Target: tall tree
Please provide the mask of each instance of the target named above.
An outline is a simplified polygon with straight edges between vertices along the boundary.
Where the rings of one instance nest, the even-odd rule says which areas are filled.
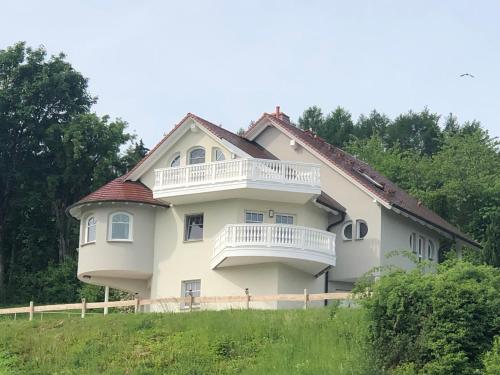
[[[436,152],[440,147],[442,143],[442,134],[439,125],[440,116],[431,112],[426,108],[418,113],[410,111],[397,117],[387,128],[387,140],[390,145],[399,144],[403,150],[414,150],[422,154],[430,155]]]
[[[5,290],[6,250],[4,244],[9,215],[13,207],[13,201],[23,193],[24,182],[31,177],[31,172],[39,167],[39,155],[46,151],[46,145],[42,140],[45,132],[50,126],[69,122],[75,115],[87,112],[95,100],[87,91],[87,79],[73,69],[64,59],[64,54],[47,58],[44,48],[35,49],[27,48],[24,43],[19,43],[0,52],[0,249],[0,301]]]

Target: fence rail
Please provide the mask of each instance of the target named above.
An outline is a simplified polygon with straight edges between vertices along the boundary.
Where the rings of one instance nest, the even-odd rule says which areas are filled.
[[[83,319],[88,309],[98,309],[108,307],[113,307],[117,308],[126,307],[134,307],[134,312],[138,314],[140,306],[170,303],[183,303],[191,311],[194,305],[206,303],[245,303],[247,309],[251,308],[251,302],[276,302],[280,301],[295,302],[302,302],[304,308],[308,308],[308,303],[312,301],[333,300],[348,300],[353,298],[353,294],[346,292],[340,292],[309,294],[306,288],[303,294],[252,295],[246,290],[244,295],[230,296],[208,296],[196,297],[191,294],[185,297],[169,297],[153,299],[137,299],[120,301],[100,302],[91,302],[87,303],[84,298],[80,303],[35,306],[33,302],[30,302],[30,306],[24,307],[17,307],[0,309],[0,315],[18,314],[25,313],[29,314],[29,320],[32,320],[34,313],[39,313],[54,312],[72,310],[80,310]]]

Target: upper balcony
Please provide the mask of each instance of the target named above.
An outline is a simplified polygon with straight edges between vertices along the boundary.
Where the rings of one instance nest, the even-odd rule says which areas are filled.
[[[173,204],[181,204],[232,198],[241,198],[271,200],[303,204],[315,195],[320,194],[320,166],[315,164],[264,159],[236,159],[232,160],[191,165],[183,167],[155,169],[155,184],[153,190],[153,196],[157,199],[163,199]]]
[[[216,235],[213,255],[211,265],[212,269],[217,269],[225,267],[272,262],[283,263],[314,275],[330,266],[335,266],[336,259],[335,250],[335,234],[322,230],[301,226],[277,224],[228,224]]]

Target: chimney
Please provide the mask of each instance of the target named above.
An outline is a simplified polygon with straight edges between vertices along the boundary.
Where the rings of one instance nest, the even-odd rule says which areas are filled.
[[[275,117],[286,123],[290,124],[290,120],[289,116],[284,113],[280,111],[280,106],[276,106]]]

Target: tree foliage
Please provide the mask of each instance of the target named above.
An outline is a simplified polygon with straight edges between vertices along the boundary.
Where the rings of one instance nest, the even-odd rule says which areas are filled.
[[[77,222],[66,215],[67,207],[105,182],[121,174],[146,151],[142,142],[134,143],[124,157],[120,151],[123,145],[132,141],[134,137],[125,132],[126,123],[120,120],[110,121],[107,116],[99,117],[90,111],[96,100],[88,91],[87,80],[66,61],[64,54],[48,57],[44,48],[31,49],[21,42],[0,52],[0,303],[32,298],[39,302],[74,300],[79,283],[76,279],[74,269],[69,267],[74,261],[78,235]]]

